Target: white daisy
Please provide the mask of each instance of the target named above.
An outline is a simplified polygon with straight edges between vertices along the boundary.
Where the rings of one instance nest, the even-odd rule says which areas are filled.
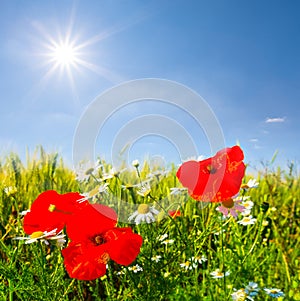
[[[229,275],[230,273],[230,271],[226,271],[225,273],[221,272],[220,269],[216,269],[216,270],[210,273],[214,279],[222,278]]]
[[[169,277],[171,274],[170,272],[165,272],[164,275],[165,278]]]
[[[170,172],[167,170],[161,171],[163,170],[157,170],[155,171],[154,171],[148,174],[147,177],[148,180],[155,180],[153,179],[159,180],[160,177],[165,176]]]
[[[86,161],[88,162],[81,162],[77,168],[76,169],[76,180],[80,181],[78,182],[83,182],[87,181],[90,177],[91,175],[95,175],[95,174],[101,166],[99,163],[100,162],[93,163],[90,161]]]
[[[16,237],[12,239],[19,240],[26,240],[25,243],[25,244],[29,244],[40,240],[41,241],[45,243],[47,245],[49,245],[49,241],[56,240],[56,242],[59,247],[63,247],[64,243],[66,242],[64,234],[61,234],[62,232],[56,233],[57,229],[55,229],[48,232],[49,231],[43,231],[45,232],[39,231],[33,232],[32,234],[27,237]]]
[[[152,257],[151,260],[156,262],[156,263],[160,261],[161,257],[160,255],[156,255]]]
[[[9,196],[13,195],[17,193],[17,188],[14,186],[9,186],[4,188],[4,192],[5,192],[7,196]]]
[[[264,290],[266,293],[267,294],[272,297],[275,298],[284,297],[285,295],[280,289],[274,288],[264,288]]]
[[[154,208],[153,205],[151,208],[149,205],[145,204],[140,204],[137,209],[133,214],[129,216],[128,221],[130,221],[134,220],[134,223],[138,225],[139,224],[143,222],[150,223],[155,222],[155,216],[159,214],[159,211]]]
[[[269,225],[269,221],[267,220],[263,220],[262,225],[263,226],[265,227]]]
[[[241,211],[241,215],[245,216],[249,216],[251,214],[251,210],[247,209],[245,209],[242,213]]]
[[[133,271],[135,273],[142,271],[143,271],[143,268],[137,264],[136,265],[128,267],[129,272],[130,271]]]
[[[166,245],[169,244],[173,244],[174,242],[174,240],[172,239],[167,239],[161,242],[161,243]]]
[[[111,168],[109,172],[108,173],[104,173],[102,176],[101,180],[106,181],[106,180],[114,178],[114,177],[118,177],[120,174],[126,170],[126,168],[120,170],[114,169],[116,168]]]
[[[198,263],[202,264],[203,262],[207,261],[207,257],[206,259],[203,255],[201,257],[199,256],[189,258],[186,262],[180,264],[180,266],[186,269],[187,270],[196,269],[198,267]]]
[[[207,261],[207,258],[203,255],[199,256],[191,257],[190,261],[191,260],[193,262],[202,264],[202,263]]]
[[[132,166],[136,168],[138,168],[138,167],[140,164],[138,160],[133,160],[132,162]]]
[[[237,301],[243,301],[247,300],[254,301],[250,296],[247,296],[247,294],[244,289],[240,289],[231,294],[232,300]]]
[[[241,224],[245,226],[246,225],[254,224],[256,222],[256,218],[252,218],[252,215],[248,215],[250,216],[244,216],[242,220],[238,221],[237,223]]]
[[[242,215],[246,216],[249,215],[250,215],[252,207],[253,207],[254,203],[250,200],[246,200],[242,202],[241,205],[245,207],[245,209],[242,213]]]
[[[103,183],[98,185],[94,188],[88,192],[86,193],[82,193],[82,194],[86,199],[93,198],[98,194],[107,194],[108,192],[108,188],[109,184],[107,183]]]
[[[246,300],[247,295],[244,290],[245,289],[241,289],[239,290],[238,290],[234,292],[231,294],[232,300],[237,301],[242,301]]]
[[[168,238],[168,234],[166,233],[157,237],[157,240],[162,242],[164,240],[167,238]]]
[[[175,188],[170,188],[170,195],[179,195],[179,194],[187,192],[187,188],[181,188],[173,187]]]
[[[242,188],[246,190],[248,190],[252,188],[257,188],[259,184],[256,180],[257,179],[250,179],[246,184],[242,184],[241,187]]]
[[[245,207],[245,209],[250,210],[251,210],[254,204],[251,200],[246,200],[242,202],[241,205]]]
[[[148,182],[143,182],[145,183],[141,184],[141,187],[137,190],[137,194],[141,195],[141,196],[145,197],[150,194],[151,190],[150,183]]]
[[[187,261],[183,263],[180,263],[180,267],[185,268],[187,270],[191,270],[197,268],[197,265],[196,264],[191,262],[192,261]]]
[[[245,291],[249,296],[254,297],[257,295],[260,289],[258,286],[258,284],[254,282],[249,282],[247,286],[245,287]]]

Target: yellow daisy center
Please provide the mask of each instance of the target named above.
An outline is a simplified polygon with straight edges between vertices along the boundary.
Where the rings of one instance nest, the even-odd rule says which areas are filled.
[[[150,211],[150,207],[146,204],[142,204],[140,205],[139,205],[137,210],[139,214],[145,214],[149,212]]]
[[[215,275],[218,277],[223,277],[224,275],[224,273],[218,270],[215,272]]]
[[[94,170],[94,168],[90,168],[84,172],[86,173],[84,174],[88,175],[92,174]]]
[[[245,189],[249,189],[250,188],[247,184],[243,184],[242,183],[241,188]]]
[[[35,231],[37,232],[33,232],[30,236],[31,239],[38,238],[44,235],[44,232],[40,231]]]

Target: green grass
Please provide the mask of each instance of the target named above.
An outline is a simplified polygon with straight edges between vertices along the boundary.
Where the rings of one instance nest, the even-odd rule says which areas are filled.
[[[53,189],[60,193],[75,191],[88,192],[98,184],[93,178],[83,184],[76,181],[74,173],[63,165],[62,159],[56,154],[46,154],[41,147],[32,158],[28,158],[25,166],[15,153],[0,161],[0,230],[1,234],[0,247],[0,300],[174,300],[232,300],[231,295],[235,289],[242,289],[251,281],[256,282],[261,289],[254,300],[273,300],[264,293],[263,288],[280,288],[285,294],[284,300],[300,300],[300,241],[299,237],[300,221],[300,179],[291,166],[290,171],[274,170],[265,170],[258,175],[259,187],[246,192],[254,203],[251,214],[257,219],[255,225],[241,226],[233,218],[223,219],[221,214],[215,210],[216,204],[205,206],[183,194],[170,196],[170,187],[181,187],[175,175],[176,171],[173,166],[168,173],[154,176],[151,182],[151,193],[143,197],[137,193],[138,187],[123,189],[121,185],[135,184],[145,179],[150,172],[159,171],[159,167],[151,168],[146,164],[140,168],[140,180],[135,169],[125,171],[107,181],[109,188],[109,195],[97,195],[92,202],[101,202],[114,207],[123,220],[132,203],[153,203],[160,212],[158,221],[150,224],[130,225],[135,233],[139,233],[144,239],[140,254],[131,266],[139,265],[144,270],[136,273],[111,261],[105,277],[92,281],[81,281],[69,278],[65,270],[60,250],[54,246],[47,246],[41,242],[27,244],[12,238],[25,235],[22,228],[22,211],[27,210],[39,194],[46,190]],[[193,256],[206,256],[207,261],[190,270],[181,267],[180,263],[186,262]],[[181,216],[174,219],[166,215],[167,208],[176,208],[180,203]],[[215,279],[209,274],[217,269],[231,272],[227,277]],[[164,245],[158,238],[165,234],[175,242]],[[104,164],[97,177],[110,169],[109,165]],[[150,259],[155,256],[162,256],[157,263]],[[129,226],[120,221],[119,226]],[[246,176],[245,181],[252,177]]]

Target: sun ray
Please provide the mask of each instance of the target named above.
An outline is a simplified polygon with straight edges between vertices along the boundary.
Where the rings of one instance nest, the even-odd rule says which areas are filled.
[[[32,24],[38,34],[35,33],[32,37],[36,44],[36,49],[35,53],[36,57],[41,57],[39,67],[45,69],[45,73],[41,76],[39,81],[29,93],[31,100],[38,99],[38,95],[45,89],[47,82],[58,74],[59,80],[64,74],[68,80],[72,93],[78,100],[76,79],[75,74],[81,74],[85,69],[89,70],[114,84],[124,81],[124,78],[118,74],[98,63],[88,61],[88,53],[91,53],[92,46],[118,33],[123,31],[147,17],[148,10],[144,13],[138,13],[115,25],[84,39],[82,35],[74,32],[75,24],[76,5],[73,5],[70,14],[69,20],[64,31],[57,24],[53,24],[56,31],[51,33],[41,22],[33,21]]]
[[[77,61],[78,65],[85,67],[85,68],[90,70],[97,74],[98,74],[111,81],[112,82],[120,82],[124,81],[124,78],[123,78],[119,75],[109,69],[106,68],[102,66],[93,64],[89,62],[79,58],[77,58],[76,63]]]

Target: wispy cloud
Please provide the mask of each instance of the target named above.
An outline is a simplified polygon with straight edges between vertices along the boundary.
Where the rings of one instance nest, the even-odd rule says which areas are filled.
[[[285,121],[286,119],[286,117],[283,117],[269,118],[270,117],[266,118],[265,123],[281,123]]]
[[[248,141],[252,142],[258,142],[258,139],[257,138],[253,138]]]

